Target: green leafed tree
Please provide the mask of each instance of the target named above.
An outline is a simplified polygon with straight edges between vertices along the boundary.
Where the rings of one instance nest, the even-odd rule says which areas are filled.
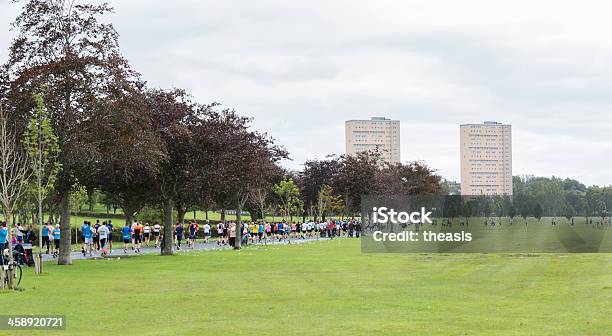
[[[287,178],[282,180],[278,183],[274,185],[273,190],[276,195],[277,195],[281,202],[281,208],[285,215],[289,216],[291,222],[293,213],[292,209],[299,200],[300,190],[291,178]]]
[[[22,142],[28,156],[31,171],[33,175],[29,187],[31,193],[37,201],[38,220],[39,232],[39,258],[42,250],[43,207],[43,202],[48,198],[49,193],[53,191],[55,182],[61,167],[58,158],[60,151],[59,141],[55,133],[47,111],[44,105],[44,93],[38,93],[33,95],[36,103],[34,114],[29,123],[24,135]]]

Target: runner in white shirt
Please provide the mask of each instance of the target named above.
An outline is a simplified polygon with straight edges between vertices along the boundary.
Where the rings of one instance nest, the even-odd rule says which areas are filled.
[[[143,228],[144,242],[145,246],[149,246],[150,237],[151,233],[151,228],[149,224],[147,222]]]
[[[222,244],[225,245],[224,228],[223,223],[218,223],[217,225],[218,239],[217,244],[220,245]]]
[[[108,239],[108,235],[110,231],[106,224],[106,222],[103,222],[102,226],[99,227],[97,231],[98,232],[101,250],[102,255],[104,256],[108,254],[106,247],[107,239]]]
[[[307,222],[303,222],[301,226],[301,237],[302,239],[306,238],[307,234],[308,224]]]
[[[211,235],[211,228],[208,222],[207,221],[203,228],[204,232],[204,235],[205,243],[208,243],[209,239]]]
[[[155,240],[155,248],[157,248],[159,243],[161,227],[158,222],[156,222],[153,227],[153,232]]]

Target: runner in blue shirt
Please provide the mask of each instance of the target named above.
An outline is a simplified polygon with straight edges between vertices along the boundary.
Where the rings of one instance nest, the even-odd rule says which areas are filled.
[[[124,253],[127,253],[128,245],[130,243],[131,239],[131,229],[127,223],[126,223],[124,227],[122,229],[122,234],[124,245]]]
[[[58,224],[57,223],[53,231],[53,237],[54,241],[55,249],[53,253],[53,257],[55,257],[59,254],[60,242],[60,225]]]
[[[83,234],[85,242],[87,249],[85,252],[88,250],[90,256],[92,256],[93,248],[93,238],[94,232],[90,222],[87,222],[87,224],[83,229]]]
[[[48,226],[48,223],[46,223],[42,228],[42,247],[45,247],[46,245],[46,254],[49,254],[50,242],[50,234]]]

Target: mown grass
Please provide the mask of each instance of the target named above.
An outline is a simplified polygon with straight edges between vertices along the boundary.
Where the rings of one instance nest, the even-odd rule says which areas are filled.
[[[106,334],[113,335],[141,334],[146,335],[246,335],[250,334],[275,335],[608,335],[612,327],[612,254],[543,254],[539,255],[479,254],[362,254],[357,239],[341,239],[289,246],[249,247],[241,251],[206,251],[176,255],[171,257],[149,256],[116,260],[77,261],[71,266],[48,265],[44,276],[34,276],[29,269],[23,282],[24,292],[0,292],[1,311],[6,314],[66,314],[69,328],[62,333],[74,335]],[[33,336],[37,332],[23,332]],[[38,334],[54,334],[47,331]]]

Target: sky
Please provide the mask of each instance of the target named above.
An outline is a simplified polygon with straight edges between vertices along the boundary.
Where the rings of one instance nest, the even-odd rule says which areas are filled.
[[[109,17],[120,35],[120,45],[125,57],[153,88],[185,88],[200,103],[217,102],[253,118],[253,128],[268,133],[288,150],[293,160],[283,163],[288,168],[299,169],[306,159],[322,159],[329,154],[343,154],[345,150],[344,121],[378,116],[401,120],[401,161],[423,160],[445,178],[458,181],[460,177],[459,124],[494,121],[511,124],[513,128],[513,175],[573,177],[587,184],[612,185],[612,73],[611,4],[604,1],[499,1],[453,0],[299,1],[109,0],[116,13]],[[0,0],[0,63],[6,60],[8,47],[15,33],[10,31],[10,23],[19,11],[20,5]]]

